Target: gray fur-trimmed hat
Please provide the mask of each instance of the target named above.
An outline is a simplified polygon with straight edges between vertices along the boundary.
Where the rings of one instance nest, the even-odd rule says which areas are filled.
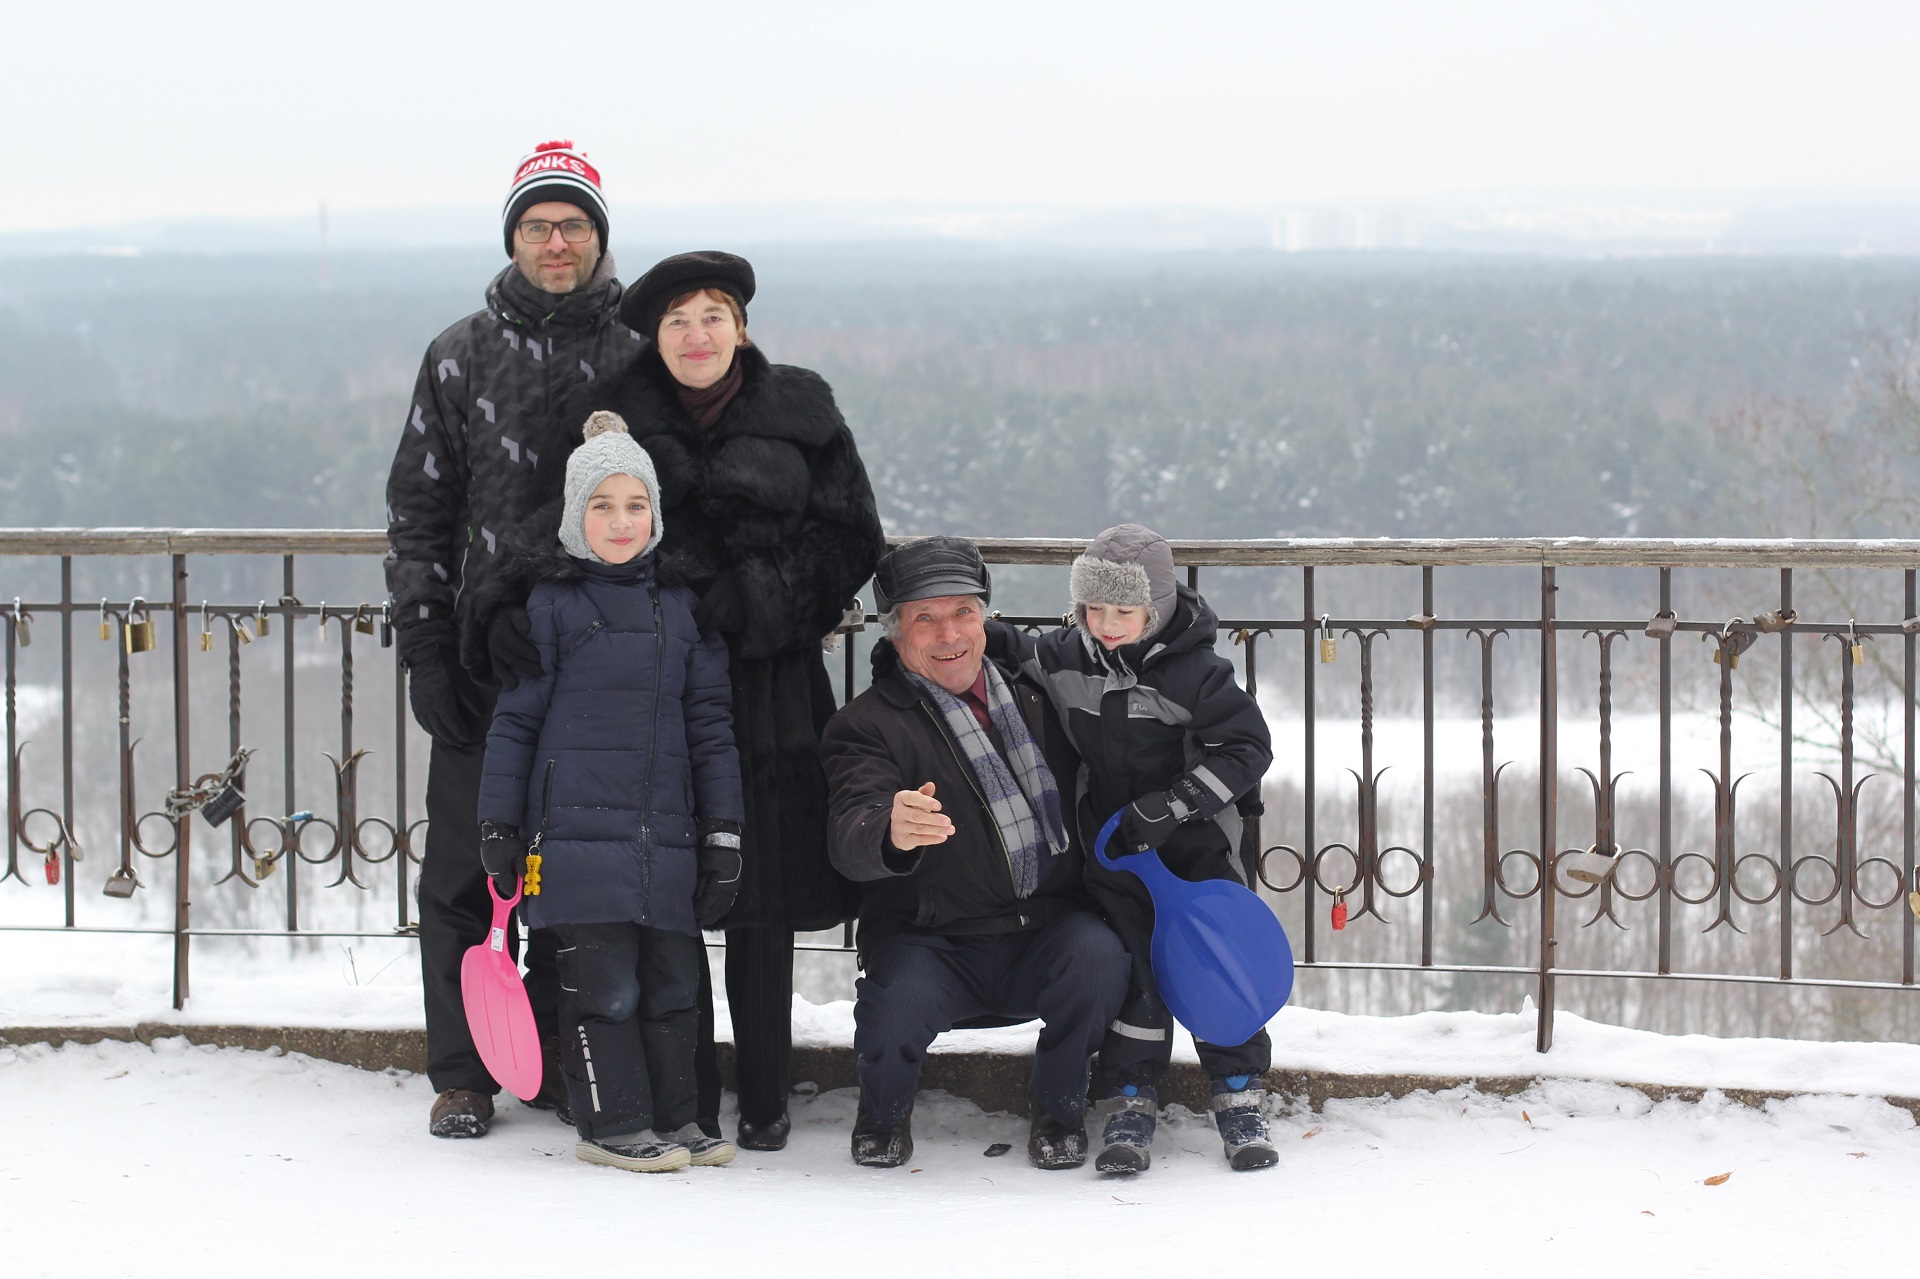
[[[647,489],[652,515],[651,535],[640,555],[651,553],[660,543],[664,527],[657,476],[649,455],[633,439],[623,418],[611,412],[597,411],[589,416],[583,430],[584,441],[568,458],[564,490],[565,504],[560,527],[560,543],[569,556],[604,563],[590,548],[585,538],[584,525],[587,503],[600,484],[610,475],[625,474],[640,480]]]
[[[1069,587],[1074,610],[1084,628],[1086,605],[1095,604],[1146,608],[1148,617],[1142,639],[1155,635],[1172,615],[1176,601],[1176,573],[1170,546],[1159,534],[1137,523],[1124,523],[1101,532],[1071,566]]]

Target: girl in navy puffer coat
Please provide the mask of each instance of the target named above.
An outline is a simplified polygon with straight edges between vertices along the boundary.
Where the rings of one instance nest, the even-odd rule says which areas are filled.
[[[732,734],[727,649],[719,637],[702,638],[692,618],[693,593],[656,585],[653,552],[660,538],[658,487],[651,461],[614,414],[595,413],[569,463],[558,548],[536,552],[527,611],[543,674],[500,693],[488,739],[480,795],[483,860],[490,875],[526,875],[530,853],[539,856],[524,905],[529,926],[553,928],[558,936],[562,1065],[583,1160],[644,1172],[729,1162],[733,1145],[703,1133],[695,1122],[694,1057],[702,943],[698,928],[723,916],[739,883],[740,772]]]

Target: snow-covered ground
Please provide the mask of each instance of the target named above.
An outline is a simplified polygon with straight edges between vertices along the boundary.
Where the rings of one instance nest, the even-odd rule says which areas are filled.
[[[548,1115],[508,1103],[486,1140],[437,1142],[423,1131],[430,1089],[424,1079],[167,1039],[147,1045],[0,1048],[6,1138],[0,1144],[0,1270],[9,1275],[360,1275],[753,1273],[789,1276],[1225,1274],[1243,1275],[1892,1275],[1912,1272],[1911,1203],[1920,1178],[1920,1136],[1907,1112],[1873,1099],[1803,1096],[1755,1111],[1720,1102],[1651,1104],[1641,1093],[1597,1082],[1549,1082],[1511,1100],[1462,1091],[1384,1101],[1330,1103],[1324,1113],[1276,1117],[1280,1166],[1250,1175],[1229,1172],[1207,1122],[1184,1116],[1162,1126],[1151,1172],[1131,1180],[1033,1170],[1022,1158],[1025,1122],[947,1098],[923,1098],[909,1170],[859,1170],[846,1157],[853,1096],[845,1091],[794,1101],[795,1133],[787,1152],[744,1156],[732,1167],[647,1176],[588,1166],[571,1157],[572,1134]],[[995,1141],[1014,1145],[1004,1158],[983,1157]]]

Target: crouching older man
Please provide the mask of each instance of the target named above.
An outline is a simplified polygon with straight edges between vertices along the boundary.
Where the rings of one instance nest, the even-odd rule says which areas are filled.
[[[855,1043],[862,1098],[851,1144],[856,1164],[896,1167],[912,1156],[911,1117],[921,1062],[935,1037],[969,1019],[1042,1020],[1033,1063],[1033,1120],[1027,1152],[1039,1168],[1071,1168],[1085,1163],[1089,1061],[1125,996],[1128,961],[1123,947],[1084,894],[1082,852],[1063,818],[1057,777],[1072,778],[1079,763],[1045,696],[1019,671],[1016,654],[990,647],[985,616],[991,581],[977,548],[960,538],[933,537],[902,545],[879,561],[875,597],[888,633],[874,649],[872,686],[831,718],[821,742],[830,788],[830,848],[835,867],[867,888],[860,911]]]

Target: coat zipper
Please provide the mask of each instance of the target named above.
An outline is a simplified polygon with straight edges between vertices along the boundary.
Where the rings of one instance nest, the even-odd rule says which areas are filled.
[[[568,656],[572,656],[596,633],[604,628],[604,621],[596,620],[587,627],[576,639],[568,650]]]
[[[942,738],[947,744],[987,818],[987,824],[992,831],[1003,855],[1003,860],[1006,867],[1008,886],[1018,900],[1018,891],[1010,854],[994,818],[969,764],[960,751],[951,734],[930,706],[924,700],[917,704],[934,722]],[[1021,920],[1024,925],[1026,916],[1022,915]]]
[[[550,758],[547,762],[542,791],[543,799],[540,827],[528,847],[528,852],[534,852],[539,848],[547,831],[550,818],[551,800],[551,783],[556,760]]]
[[[653,850],[650,831],[650,818],[653,806],[652,792],[657,751],[658,723],[662,682],[664,678],[664,634],[657,586],[649,588],[656,639],[655,683],[649,732],[648,760],[645,786],[643,793],[642,826],[641,830],[643,847],[642,880],[643,901],[649,900]]]

